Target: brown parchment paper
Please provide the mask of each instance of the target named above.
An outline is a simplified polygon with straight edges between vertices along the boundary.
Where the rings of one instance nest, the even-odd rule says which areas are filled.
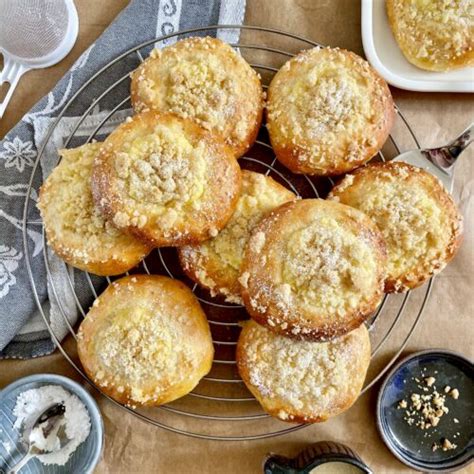
[[[285,436],[260,441],[238,442],[216,442],[193,439],[165,431],[142,422],[100,397],[96,397],[103,414],[106,434],[103,458],[95,471],[99,474],[138,473],[261,473],[263,456],[270,451],[292,456],[308,444],[320,440],[333,440],[346,443],[359,453],[376,473],[403,473],[414,472],[397,461],[389,452],[378,436],[374,414],[378,384],[366,394],[346,413],[323,424],[315,425]],[[461,352],[472,359],[474,355],[472,323],[474,302],[473,296],[474,280],[473,255],[474,251],[473,224],[474,155],[471,148],[460,161],[457,168],[454,193],[465,217],[465,241],[458,255],[451,264],[436,280],[425,314],[404,353],[430,348],[441,347]],[[246,24],[272,27],[296,33],[322,43],[347,48],[363,55],[360,31],[360,2],[355,0],[247,0]],[[413,126],[422,146],[434,146],[443,144],[464,129],[474,118],[474,96],[465,94],[419,93],[392,89],[395,100]],[[31,361],[0,361],[0,388],[25,375],[42,372],[58,373],[77,379],[79,378],[58,352],[51,356]],[[108,3],[116,9],[118,3],[114,0],[95,2],[87,0],[76,0],[83,25],[94,25],[94,15],[106,12]],[[80,45],[84,50],[88,45],[87,39]],[[462,472],[474,472],[473,468],[466,468]]]

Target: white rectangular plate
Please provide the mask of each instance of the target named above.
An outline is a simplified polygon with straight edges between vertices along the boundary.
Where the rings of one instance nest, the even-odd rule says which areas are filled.
[[[465,68],[448,72],[433,72],[420,69],[409,63],[402,53],[392,33],[386,13],[385,0],[362,0],[362,36],[364,51],[369,62],[388,83],[398,88],[415,91],[448,92],[474,92],[474,68]]]

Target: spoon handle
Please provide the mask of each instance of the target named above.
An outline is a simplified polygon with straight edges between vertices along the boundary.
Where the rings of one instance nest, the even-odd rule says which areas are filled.
[[[428,158],[440,168],[449,172],[462,152],[471,144],[474,139],[474,123],[470,123],[472,124],[456,138],[446,146],[438,148],[425,150],[424,151],[428,156]]]
[[[7,470],[7,474],[17,474],[35,455],[30,452],[28,452],[13,468],[8,471]]]

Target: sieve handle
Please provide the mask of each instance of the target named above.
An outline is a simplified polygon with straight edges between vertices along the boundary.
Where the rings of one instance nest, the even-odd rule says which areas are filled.
[[[7,81],[10,85],[6,95],[4,99],[0,104],[0,117],[1,119],[7,106],[11,98],[20,78],[28,69],[21,64],[13,61],[5,55],[4,58],[4,67],[0,74],[0,85]]]

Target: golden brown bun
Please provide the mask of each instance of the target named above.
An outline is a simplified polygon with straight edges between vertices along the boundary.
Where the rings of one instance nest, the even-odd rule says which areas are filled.
[[[123,273],[138,264],[150,251],[151,247],[132,236],[124,234],[105,221],[94,205],[90,185],[93,161],[100,151],[101,143],[90,143],[74,149],[60,150],[62,160],[49,176],[41,187],[38,205],[43,221],[48,242],[55,253],[72,266],[99,275],[114,275]]]
[[[274,77],[268,90],[267,125],[273,148],[279,161],[293,172],[314,175],[338,175],[354,169],[369,161],[381,148],[388,136],[395,117],[394,104],[387,84],[362,58],[349,51],[327,48],[314,48],[301,53],[287,62]]]
[[[285,204],[276,209],[255,228],[249,241],[242,266],[242,275],[239,280],[242,285],[242,297],[247,310],[253,319],[275,332],[291,337],[317,341],[330,339],[347,333],[356,328],[376,309],[382,298],[385,273],[385,248],[381,234],[374,223],[362,212],[334,202],[317,199],[306,199]]]
[[[402,0],[386,0],[386,6],[389,23],[395,38],[402,52],[408,61],[419,68],[432,71],[446,71],[474,65],[474,11],[472,1],[452,1],[448,2],[439,0],[418,1]]]
[[[206,131],[190,120],[183,119],[171,114],[162,114],[150,111],[138,114],[116,128],[105,141],[99,156],[95,161],[92,178],[92,189],[95,201],[105,216],[118,228],[133,234],[158,247],[183,245],[207,240],[225,225],[234,211],[240,191],[241,173],[238,163],[229,149],[220,138]]]
[[[388,162],[368,165],[347,176],[331,191],[329,198],[359,209],[372,218],[382,232],[387,248],[387,278],[384,289],[388,292],[402,292],[418,286],[443,269],[456,253],[462,240],[462,218],[451,196],[443,187],[437,178],[422,169],[400,162]]]
[[[162,112],[173,112],[185,118],[191,118],[207,129],[220,134],[232,150],[236,157],[242,156],[254,143],[262,120],[263,102],[263,93],[259,77],[249,65],[232,47],[218,39],[194,37],[182,40],[161,50],[154,50],[132,75],[131,90],[132,107],[137,111],[152,109]]]
[[[370,361],[370,342],[367,328],[363,325],[346,335],[332,341],[324,343],[305,341],[296,341],[274,333],[252,321],[245,323],[237,345],[237,361],[239,373],[246,385],[267,413],[284,421],[303,423],[322,422],[347,410],[356,400],[360,393]]]
[[[97,299],[81,324],[78,334],[78,353],[82,364],[88,376],[104,393],[121,403],[133,406],[139,405],[156,406],[169,402],[188,394],[211,369],[214,350],[209,326],[205,315],[194,295],[183,283],[163,276],[153,275],[135,275],[122,278],[111,284]]]
[[[272,210],[285,202],[296,199],[294,194],[268,176],[250,171],[242,170],[242,190],[235,212],[225,228],[221,230],[217,236],[198,245],[180,247],[179,254],[181,264],[187,275],[202,286],[209,289],[212,294],[220,294],[226,297],[227,301],[241,304],[239,277],[244,250],[251,232],[264,216]]]

